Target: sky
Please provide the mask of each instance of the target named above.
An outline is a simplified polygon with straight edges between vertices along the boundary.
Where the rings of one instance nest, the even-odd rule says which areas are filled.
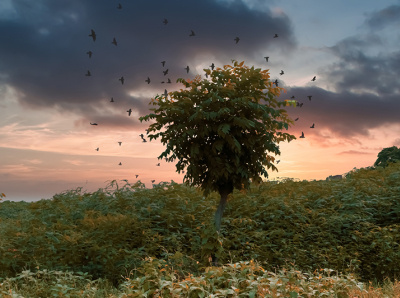
[[[175,173],[175,164],[156,159],[165,150],[159,140],[144,143],[139,135],[149,126],[148,122],[141,123],[138,118],[149,113],[149,102],[154,95],[181,89],[182,85],[175,82],[179,78],[192,79],[213,63],[219,68],[233,60],[242,61],[247,65],[269,70],[272,79],[287,91],[279,100],[293,97],[304,106],[286,108],[292,118],[299,118],[289,130],[297,139],[289,143],[280,143],[281,155],[277,156],[279,172],[269,172],[269,179],[293,178],[303,180],[321,180],[330,175],[345,174],[353,169],[372,166],[382,148],[400,145],[400,0],[327,1],[315,0],[115,0],[2,0],[0,4],[0,121],[0,192],[8,196],[3,200],[28,201],[51,198],[55,194],[79,188],[89,192],[105,187],[113,180],[124,186],[124,178],[132,184],[139,180],[149,187],[162,181],[182,183],[184,174]],[[96,41],[90,36],[92,28],[96,34]],[[305,138],[297,138],[303,131]]]

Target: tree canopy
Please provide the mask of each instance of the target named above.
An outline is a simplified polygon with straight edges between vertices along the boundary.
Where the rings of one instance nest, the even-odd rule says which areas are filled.
[[[377,166],[386,167],[389,163],[400,162],[400,148],[395,147],[397,146],[391,146],[393,147],[384,148],[380,153],[379,151],[378,157],[373,166]]]
[[[288,101],[281,102],[277,100],[283,89],[272,84],[268,71],[246,66],[242,62],[233,61],[233,65],[227,65],[213,70],[204,69],[207,78],[202,79],[197,75],[194,80],[177,79],[186,88],[163,95],[158,95],[149,102],[156,107],[149,109],[153,112],[138,119],[142,121],[156,120],[148,128],[150,140],[160,138],[166,149],[158,158],[165,158],[171,162],[178,160],[176,167],[178,173],[186,169],[184,180],[188,184],[201,187],[206,195],[212,191],[225,191],[232,192],[233,188],[239,189],[249,187],[251,181],[261,182],[262,176],[268,177],[267,169],[278,170],[274,164],[275,157],[269,154],[280,155],[278,142],[294,140],[295,136],[282,132],[294,123],[282,107],[288,105]]]

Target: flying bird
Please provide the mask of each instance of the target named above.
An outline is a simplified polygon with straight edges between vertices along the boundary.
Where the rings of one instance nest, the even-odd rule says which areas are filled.
[[[166,99],[168,97],[168,93],[166,89],[165,88],[164,95]]]
[[[157,163],[156,166],[160,166],[160,163]]]
[[[311,100],[312,96],[307,96],[311,102]]]
[[[171,81],[168,77],[167,83],[171,83]]]
[[[122,142],[118,142],[119,146],[123,145],[122,144]]]
[[[139,175],[135,175],[135,176],[137,179]]]
[[[114,102],[114,100],[112,96],[110,102]]]
[[[191,30],[191,34],[188,36],[195,36],[195,34],[193,30]]]
[[[94,42],[96,39],[96,34],[94,30],[92,28],[91,30],[91,34],[87,35],[90,36],[91,36]]]
[[[282,71],[281,69],[280,75],[283,75],[284,73],[283,69]]]
[[[166,61],[162,61],[161,63],[164,68]]]
[[[188,73],[190,68],[189,67],[188,65],[185,69],[186,69],[187,73]]]
[[[117,7],[118,9],[122,9],[122,5],[119,3]]]
[[[268,63],[269,57],[263,57],[266,59],[266,63],[267,61]]]
[[[168,21],[165,17],[163,21],[164,25],[167,25],[168,23]]]
[[[86,76],[91,76],[91,71],[90,73],[89,69],[85,75]]]
[[[90,122],[90,125],[97,125],[99,124],[95,123]]]
[[[149,85],[150,83],[150,78],[149,77],[144,81],[147,82]]]
[[[315,126],[314,122],[311,127],[310,125],[310,128],[314,128]]]
[[[156,182],[154,181],[156,180],[151,180],[152,183]]]
[[[278,80],[277,79],[272,83],[276,85],[277,88],[278,86]]]
[[[213,62],[210,66],[213,71],[215,67],[214,63]]]
[[[116,46],[117,46],[117,42],[114,36],[112,43],[111,41],[111,43],[115,45]]]
[[[301,135],[299,138],[305,138],[304,133],[303,131]]]
[[[236,45],[239,41],[241,39],[238,37],[237,37],[233,40],[236,41]]]
[[[277,164],[279,164],[280,160],[277,160]]]
[[[293,121],[298,121],[300,119],[298,118],[297,118]]]
[[[131,107],[130,109],[125,112],[128,112],[128,116],[131,116],[132,111]]]
[[[164,70],[166,71],[163,71],[164,77],[167,73],[168,75],[168,69]]]
[[[122,76],[117,80],[121,81],[121,84],[124,84],[124,77]]]
[[[99,148],[94,149],[97,151],[99,151]]]
[[[275,33],[275,34],[273,38],[277,38],[278,36],[279,35]]]
[[[121,166],[122,164],[120,161],[119,165]]]
[[[86,54],[88,54],[89,58],[91,58],[91,57],[93,53],[93,52],[89,50]]]
[[[316,80],[316,76],[315,75],[311,81],[315,81]]]

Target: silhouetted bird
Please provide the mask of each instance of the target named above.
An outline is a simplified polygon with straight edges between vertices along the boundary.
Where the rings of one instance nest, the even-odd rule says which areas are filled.
[[[118,9],[122,9],[122,5],[119,3],[117,7]]]
[[[94,30],[92,28],[91,30],[91,34],[88,36],[91,36],[94,42],[96,39],[96,34]]]
[[[291,99],[294,99],[295,97],[296,96],[291,96]]]
[[[274,38],[277,38],[278,36],[278,34],[276,34],[275,33]]]
[[[301,135],[299,138],[305,138],[304,133],[303,131]]]
[[[163,71],[164,76],[168,74],[168,69],[164,70],[166,71]]]
[[[137,179],[139,175],[135,175],[135,176]]]
[[[157,163],[156,166],[160,166],[160,163]]]
[[[122,144],[122,142],[118,142],[119,146],[123,145]]]
[[[165,88],[164,95],[166,99],[168,95],[168,93],[166,89]]]
[[[119,81],[121,81],[121,84],[124,84],[124,78],[122,75],[120,79],[119,77]]]
[[[90,122],[90,125],[97,125],[99,124],[95,123]]]
[[[277,88],[278,86],[278,80],[277,79],[273,82],[276,86]]]
[[[240,38],[238,37],[237,37],[234,39],[237,45],[238,41],[239,43]]]
[[[315,75],[311,81],[315,81],[316,80],[316,76]]]
[[[113,96],[110,101],[110,102],[114,102]]]
[[[311,100],[312,96],[307,96],[311,102]]]
[[[164,18],[164,22],[163,20],[164,25],[167,25],[168,24],[168,20]]]
[[[266,63],[267,61],[268,63],[269,57],[263,57],[266,59]]]
[[[279,164],[280,160],[277,160],[277,164]]]
[[[88,51],[87,53],[89,57],[90,59],[93,53],[92,51]]]
[[[94,149],[97,151],[99,151],[99,148]]]
[[[167,61],[162,61],[161,63],[163,67],[165,66],[165,62]]]
[[[195,36],[195,34],[193,30],[191,30],[191,34],[188,36]]]
[[[208,78],[208,74],[206,72],[205,74],[206,78]]]
[[[189,67],[188,65],[185,69],[186,69],[187,73],[188,73],[190,68]]]
[[[138,135],[143,139],[144,139],[144,135],[142,134]]]
[[[121,166],[122,164],[120,161],[119,165]]]
[[[85,75],[86,76],[91,76],[91,71],[90,73],[89,69]]]
[[[128,115],[129,116],[131,116],[132,111],[131,107],[128,111],[127,109]]]
[[[112,43],[111,41],[111,43],[115,45],[116,46],[117,46],[117,42],[114,36]]]
[[[314,122],[311,127],[310,125],[310,128],[314,128],[315,126]]]
[[[284,73],[283,69],[282,71],[281,69],[280,75],[283,75]]]
[[[149,85],[150,83],[150,78],[149,77],[144,81],[147,82]]]
[[[297,118],[293,121],[298,121],[300,119],[298,118]]]
[[[167,83],[171,83],[171,81],[168,77]]]
[[[214,70],[215,66],[213,62],[210,67],[211,67],[212,70]]]
[[[152,183],[156,182],[154,181],[156,180],[151,180]]]

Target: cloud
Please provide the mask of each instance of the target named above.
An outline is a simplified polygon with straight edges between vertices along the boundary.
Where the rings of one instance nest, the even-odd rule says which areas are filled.
[[[112,96],[118,103],[111,108],[114,112],[121,111],[133,106],[142,115],[148,111],[148,97],[131,97],[131,93],[141,90],[153,93],[163,93],[166,86],[160,82],[169,78],[175,83],[177,77],[195,76],[194,72],[187,74],[183,67],[189,65],[194,69],[193,61],[198,61],[198,55],[203,60],[207,58],[218,57],[218,62],[225,63],[231,59],[244,59],[262,49],[273,47],[272,42],[274,33],[280,33],[280,39],[273,42],[281,48],[288,50],[296,48],[296,43],[288,17],[284,14],[276,15],[269,11],[261,11],[253,10],[240,1],[235,1],[227,6],[213,0],[183,2],[179,1],[157,1],[125,2],[122,10],[118,10],[115,3],[92,3],[75,0],[59,3],[47,0],[36,1],[34,6],[27,0],[22,0],[11,3],[17,15],[14,19],[0,19],[0,35],[7,41],[0,50],[2,74],[0,78],[0,85],[8,85],[19,92],[18,102],[31,109],[56,109],[62,113],[71,112],[85,119],[101,117],[111,126],[128,125],[127,120],[123,121],[102,115],[98,106],[108,103]],[[94,43],[89,35],[92,28],[96,31],[97,38]],[[203,68],[207,68],[212,61],[203,61]],[[126,79],[123,86],[118,80],[122,75]],[[118,46],[114,46],[111,42],[114,37],[118,40]],[[148,85],[144,80],[149,76],[153,82]],[[238,35],[241,41],[236,46],[234,39]],[[174,83],[168,86],[170,91],[178,86]],[[189,37],[190,30],[194,30],[197,36]],[[166,76],[161,72],[168,68],[170,73]],[[91,59],[86,53],[90,50],[94,53]],[[167,26],[162,23],[165,17],[169,20]],[[164,69],[160,64],[163,60],[167,61]],[[89,69],[92,76],[84,76]]]
[[[391,25],[396,26],[400,25],[400,5],[392,5],[386,8],[369,14],[365,22],[368,27],[375,30],[384,28]]]

